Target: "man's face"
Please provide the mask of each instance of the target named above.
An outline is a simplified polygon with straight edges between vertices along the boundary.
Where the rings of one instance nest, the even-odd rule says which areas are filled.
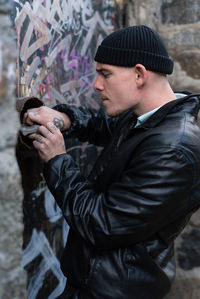
[[[109,65],[107,64],[97,63],[96,69],[98,74],[94,83],[94,88],[100,95],[107,113],[110,116],[115,116],[130,108],[134,108],[138,104],[137,97],[137,91],[135,79],[136,78],[135,69],[134,67],[122,67]]]

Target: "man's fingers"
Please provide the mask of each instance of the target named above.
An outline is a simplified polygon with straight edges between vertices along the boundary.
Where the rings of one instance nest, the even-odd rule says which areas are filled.
[[[55,132],[57,133],[59,132],[61,134],[59,129],[52,123],[48,123],[47,127],[46,127],[42,125],[38,128],[37,133],[31,134],[30,133],[29,138],[38,141],[40,143],[47,143],[47,140],[52,140],[53,143],[55,139]]]
[[[33,125],[34,123],[29,117],[27,112],[26,112],[23,117],[23,123],[29,125]]]
[[[66,153],[65,145],[62,133],[61,132],[52,122],[48,122],[47,127],[41,125],[38,129],[37,133],[31,134],[30,137],[33,141],[33,145],[38,151],[40,158],[45,162],[49,161],[49,160],[57,155]]]
[[[47,126],[47,123],[49,122],[53,123],[50,126],[53,131],[56,126],[59,130],[63,131],[69,128],[71,124],[71,122],[69,118],[65,113],[59,112],[51,108],[44,106],[40,106],[42,107],[28,109],[25,113],[23,119],[23,123],[25,124],[32,125],[35,123],[42,125]]]
[[[48,122],[47,125],[47,129],[53,134],[55,134],[56,130],[58,133],[60,131],[52,122]]]
[[[42,145],[39,141],[35,140],[34,139],[33,144],[34,148],[38,150],[40,152],[41,151],[41,147]]]
[[[49,138],[50,136],[48,135],[52,134],[49,129],[48,130],[45,126],[41,125],[42,126],[39,126],[36,133],[33,133],[28,136],[32,139],[36,139],[37,137],[37,135],[44,136],[45,138]]]
[[[31,134],[30,133],[29,138],[35,140],[40,143],[43,143],[44,141],[44,137],[42,135],[35,133],[36,134]]]
[[[35,123],[40,123],[40,119],[41,119],[39,112],[39,109],[41,108],[30,108],[32,109],[28,109],[25,113],[23,118],[23,122],[27,124],[31,125]]]
[[[41,125],[38,130],[38,132],[42,134],[44,137],[49,138],[51,133],[51,131],[47,128],[45,126]]]

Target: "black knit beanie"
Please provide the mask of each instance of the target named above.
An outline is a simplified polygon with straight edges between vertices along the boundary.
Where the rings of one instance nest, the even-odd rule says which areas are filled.
[[[163,41],[156,31],[144,25],[140,25],[138,26],[133,26],[117,30],[106,37],[98,48],[94,59],[98,62],[112,65],[129,67],[134,66],[138,63],[143,65],[149,70],[161,73],[170,74],[173,72],[173,61],[169,58],[167,50]]]

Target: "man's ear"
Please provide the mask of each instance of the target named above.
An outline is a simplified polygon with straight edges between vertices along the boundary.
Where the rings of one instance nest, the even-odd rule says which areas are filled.
[[[139,88],[143,87],[145,84],[147,80],[148,76],[148,72],[145,67],[141,64],[136,64],[135,67],[136,83],[136,84],[138,87]]]

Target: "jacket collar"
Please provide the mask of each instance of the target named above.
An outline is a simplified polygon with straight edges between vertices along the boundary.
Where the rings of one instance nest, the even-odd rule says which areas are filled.
[[[155,126],[161,122],[172,110],[176,110],[183,109],[183,105],[184,106],[184,108],[186,103],[190,104],[186,106],[188,106],[187,111],[197,116],[197,114],[200,108],[200,94],[189,94],[191,95],[186,95],[185,97],[171,101],[161,107],[151,116],[147,119],[147,121],[137,127],[138,128],[151,128]]]

